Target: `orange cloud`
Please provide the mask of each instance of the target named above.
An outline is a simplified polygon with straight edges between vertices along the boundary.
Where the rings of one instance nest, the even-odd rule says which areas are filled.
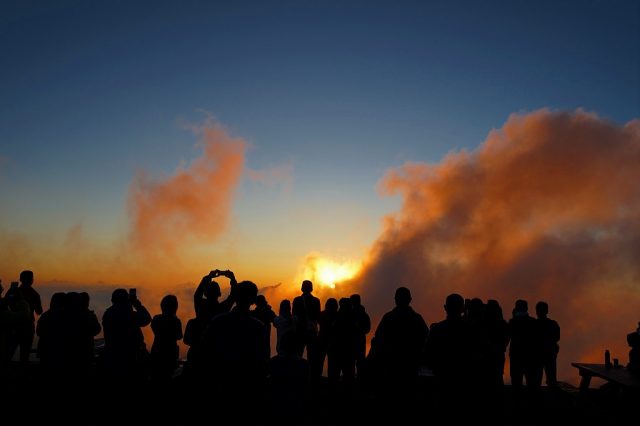
[[[171,176],[163,179],[152,179],[144,172],[140,172],[130,187],[128,203],[132,223],[131,238],[136,247],[142,249],[158,248],[171,252],[181,243],[188,241],[211,242],[223,232],[229,220],[234,195],[243,171],[247,144],[243,139],[231,137],[221,126],[208,119],[203,126],[197,129],[201,136],[202,155],[185,168],[181,167]]]
[[[373,312],[378,315],[392,306],[394,288],[401,285],[410,286],[414,295],[414,305],[431,322],[444,319],[443,302],[447,294],[458,292],[468,297],[494,298],[500,300],[507,319],[517,298],[528,299],[531,311],[538,300],[547,300],[550,305],[550,316],[559,321],[563,333],[559,363],[565,375],[571,374],[569,361],[589,358],[609,347],[614,355],[626,363],[628,350],[624,336],[637,325],[640,302],[640,149],[640,122],[636,120],[621,126],[582,111],[570,113],[541,110],[530,114],[512,115],[501,129],[492,131],[478,150],[451,153],[438,164],[410,163],[388,172],[380,184],[381,193],[402,196],[403,204],[400,211],[385,218],[385,227],[375,244],[363,273],[357,280]]]

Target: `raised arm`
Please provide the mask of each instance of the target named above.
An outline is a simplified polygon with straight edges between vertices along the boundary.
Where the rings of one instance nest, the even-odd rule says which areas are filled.
[[[219,271],[218,270],[219,276],[224,276],[230,279],[230,292],[228,296],[225,300],[221,301],[220,304],[224,311],[229,311],[233,305],[235,301],[235,290],[237,286],[237,281],[233,272],[229,270]]]
[[[137,326],[142,327],[149,325],[151,323],[152,317],[148,311],[137,298],[131,301],[132,306],[135,308],[135,316],[134,316]]]

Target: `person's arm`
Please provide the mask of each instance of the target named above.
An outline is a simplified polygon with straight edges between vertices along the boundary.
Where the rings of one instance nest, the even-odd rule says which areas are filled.
[[[87,314],[87,318],[88,328],[89,334],[94,337],[99,334],[102,330],[100,323],[97,318],[96,314],[92,311],[88,311]]]
[[[135,317],[136,325],[140,327],[144,327],[150,324],[153,319],[148,311],[137,298],[131,301],[131,302],[135,310]]]
[[[175,340],[179,340],[183,339],[183,337],[182,324],[180,319],[176,318],[176,325],[174,337],[177,339]]]
[[[219,302],[223,311],[227,312],[231,310],[232,307],[235,302],[235,293],[237,286],[237,281],[233,272],[229,270],[224,271],[219,271],[219,276],[224,276],[230,279],[230,292],[227,298],[223,301]]]
[[[235,296],[235,290],[237,287],[238,283],[234,274],[232,270],[227,270],[225,271],[220,271],[220,275],[225,276],[230,279],[230,296],[236,297]]]
[[[371,320],[369,315],[363,309],[362,316],[363,322],[362,326],[362,330],[366,336],[371,330]]]
[[[559,342],[560,338],[560,328],[558,323],[554,321],[554,334],[553,338],[555,343],[557,344]]]
[[[40,296],[34,289],[34,312],[39,316],[43,313],[43,309]]]
[[[207,286],[211,284],[211,273],[202,278],[200,283],[196,289],[194,293],[194,307],[197,316],[201,303],[204,298],[204,293]]]

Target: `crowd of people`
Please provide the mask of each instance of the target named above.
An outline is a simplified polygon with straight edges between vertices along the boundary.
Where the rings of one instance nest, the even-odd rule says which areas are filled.
[[[313,283],[308,280],[302,282],[300,295],[290,300],[281,300],[277,314],[252,281],[238,281],[230,270],[213,270],[202,278],[193,295],[195,317],[188,320],[185,327],[177,316],[178,298],[169,294],[161,299],[160,313],[153,317],[134,292],[119,288],[113,291],[110,303],[100,321],[89,307],[91,297],[86,293],[55,293],[51,298],[49,309],[43,312],[40,296],[33,287],[34,272],[22,271],[19,285],[13,284],[3,297],[0,286],[0,337],[1,371],[6,372],[13,365],[28,366],[35,333],[38,337],[37,352],[40,374],[47,380],[81,381],[98,379],[115,383],[134,383],[144,381],[162,386],[178,383],[203,385],[220,395],[237,393],[247,389],[263,389],[290,399],[304,399],[322,380],[324,370],[329,386],[339,392],[347,392],[355,386],[370,386],[395,398],[411,391],[424,367],[431,370],[443,394],[479,389],[496,390],[503,387],[505,359],[508,352],[512,387],[534,389],[541,386],[543,375],[549,388],[557,385],[556,360],[559,350],[560,328],[557,322],[549,318],[549,305],[542,300],[535,305],[536,318],[530,315],[527,300],[517,300],[509,320],[504,319],[501,306],[496,300],[466,299],[458,294],[450,294],[444,303],[445,319],[430,326],[411,306],[411,291],[405,287],[398,287],[394,295],[395,307],[384,315],[375,329],[367,353],[367,336],[372,330],[371,320],[358,293],[338,299],[328,297],[322,309],[320,300],[313,295]],[[640,333],[634,332],[627,337],[632,348],[630,368],[637,368]],[[96,360],[93,340],[102,331],[104,335],[104,348]],[[148,351],[142,329],[150,324],[154,339]],[[189,349],[181,370],[178,344],[181,339]],[[223,277],[229,280],[230,291],[224,300],[218,280]],[[276,334],[274,356],[270,345],[273,326]],[[19,348],[19,362],[11,362]]]

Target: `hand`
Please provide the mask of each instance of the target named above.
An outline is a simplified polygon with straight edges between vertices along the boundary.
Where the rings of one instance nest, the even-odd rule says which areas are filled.
[[[219,276],[221,275],[221,271],[219,269],[216,269],[211,271],[210,272],[208,276],[211,278],[214,278]]]

